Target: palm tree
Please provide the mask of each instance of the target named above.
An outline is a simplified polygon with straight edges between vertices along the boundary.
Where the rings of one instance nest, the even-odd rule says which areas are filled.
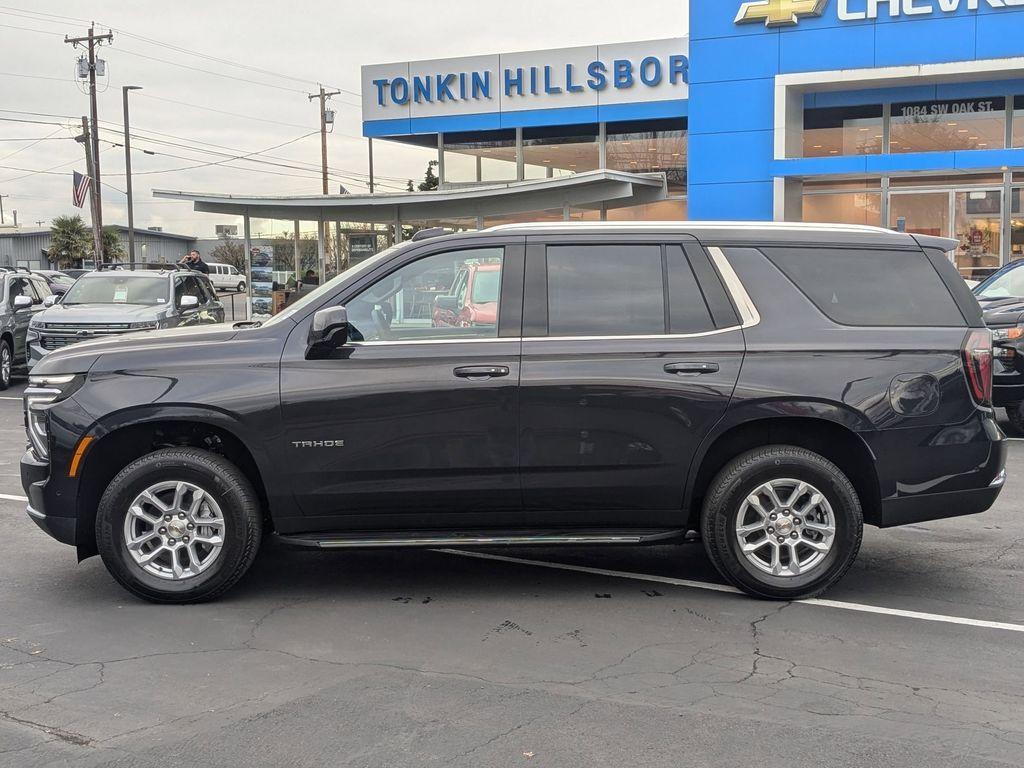
[[[118,227],[104,227],[102,234],[101,243],[103,254],[103,261],[107,263],[121,261],[126,256],[126,252],[122,243]]]
[[[68,268],[90,255],[92,250],[92,242],[91,233],[80,216],[59,216],[53,219],[51,227],[51,241],[48,253],[49,259],[58,270]]]

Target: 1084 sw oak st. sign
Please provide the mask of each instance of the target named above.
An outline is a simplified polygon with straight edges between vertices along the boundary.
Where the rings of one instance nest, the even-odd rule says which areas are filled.
[[[687,99],[689,74],[688,39],[674,39],[411,62],[363,66],[362,71],[363,121],[449,116]]]

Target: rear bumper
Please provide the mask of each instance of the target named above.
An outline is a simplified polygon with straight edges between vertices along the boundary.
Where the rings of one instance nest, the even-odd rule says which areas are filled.
[[[879,527],[888,528],[926,521],[978,514],[987,511],[995,502],[1005,484],[1006,474],[1004,469],[988,487],[976,489],[922,495],[884,500],[882,504]]]
[[[1024,383],[1017,382],[1006,384],[1000,384],[997,377],[993,383],[993,404],[997,407],[1006,407],[1018,403],[1024,402]],[[1015,379],[1020,377],[1011,377]]]

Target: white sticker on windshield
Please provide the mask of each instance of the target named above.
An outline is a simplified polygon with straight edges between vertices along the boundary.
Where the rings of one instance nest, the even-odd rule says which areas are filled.
[[[116,285],[113,296],[113,303],[127,303],[128,295],[127,285]]]

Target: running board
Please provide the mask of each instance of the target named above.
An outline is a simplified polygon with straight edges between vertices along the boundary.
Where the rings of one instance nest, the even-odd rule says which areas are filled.
[[[623,530],[600,530],[566,531],[560,530],[534,531],[417,531],[330,533],[326,532],[294,535],[277,535],[278,540],[290,545],[326,549],[353,549],[421,547],[570,545],[641,545],[685,538],[686,529],[627,529]]]

